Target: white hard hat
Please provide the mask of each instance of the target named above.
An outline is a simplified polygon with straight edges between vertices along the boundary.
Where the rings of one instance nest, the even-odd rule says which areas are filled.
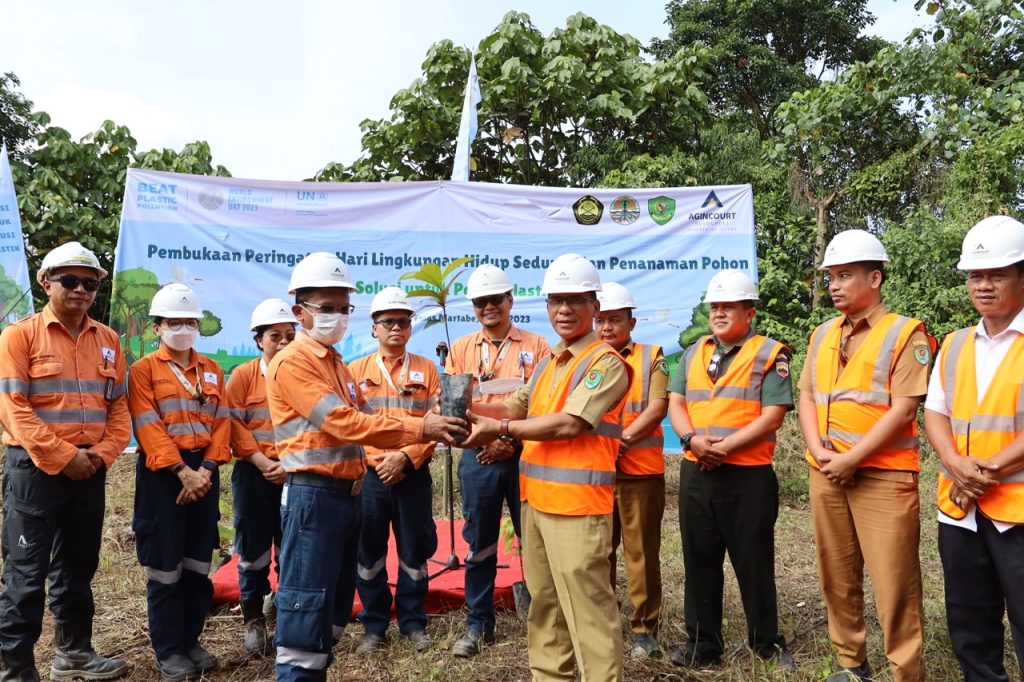
[[[968,232],[963,240],[961,256],[956,268],[962,270],[978,270],[1004,267],[1024,260],[1024,225],[1012,217],[999,215],[986,217],[974,225]]]
[[[702,303],[749,301],[758,300],[759,296],[754,282],[746,273],[739,270],[729,269],[720,272],[713,276],[709,283]]]
[[[513,291],[513,285],[504,271],[491,264],[483,264],[474,270],[470,275],[467,282],[467,297],[471,299],[498,294],[507,293]]]
[[[254,309],[251,316],[250,330],[254,331],[259,327],[283,323],[297,324],[297,320],[291,311],[291,305],[283,300],[278,298],[268,298],[259,303]]]
[[[334,254],[326,252],[314,252],[309,254],[293,268],[290,280],[288,294],[294,294],[300,288],[329,288],[333,287],[355,289],[348,268],[343,261]]]
[[[376,313],[389,310],[401,310],[410,312],[414,312],[414,308],[409,302],[405,292],[402,288],[395,286],[388,286],[377,293],[372,300],[370,308],[370,316],[373,317]]]
[[[889,262],[889,258],[884,247],[878,238],[865,230],[851,229],[839,233],[829,242],[822,262],[818,269],[825,269],[832,266],[861,262]]]
[[[92,251],[86,248],[76,241],[71,241],[54,248],[43,258],[40,268],[37,273],[37,282],[41,285],[46,277],[54,269],[64,267],[83,267],[90,268],[96,271],[99,278],[103,279],[108,275],[107,271],[101,267],[97,257]]]
[[[554,260],[546,270],[543,280],[541,294],[550,294],[596,292],[602,289],[597,269],[591,262],[581,255],[573,253],[568,253],[560,256]]]
[[[203,315],[198,299],[194,291],[184,284],[175,282],[167,285],[160,289],[153,297],[148,316],[155,317],[190,319],[201,319]]]
[[[601,311],[605,312],[613,310],[632,309],[637,308],[634,297],[625,286],[615,282],[608,282],[601,285],[601,291],[596,295],[601,306]]]

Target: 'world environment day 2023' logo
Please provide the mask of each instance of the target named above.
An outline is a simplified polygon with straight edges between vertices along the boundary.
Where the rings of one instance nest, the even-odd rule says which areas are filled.
[[[659,225],[664,225],[671,220],[674,215],[676,207],[676,200],[662,195],[648,200],[648,211],[653,221]]]

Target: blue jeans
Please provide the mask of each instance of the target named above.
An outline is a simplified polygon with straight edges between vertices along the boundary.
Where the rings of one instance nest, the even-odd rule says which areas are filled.
[[[282,539],[278,593],[276,597],[277,619],[274,643],[277,648],[276,669],[277,681],[326,681],[326,671],[331,661],[331,648],[336,635],[335,624],[347,623],[351,614],[355,589],[357,546],[362,516],[360,497],[324,488],[286,483],[281,497]]]
[[[399,567],[394,597],[400,633],[405,634],[426,629],[427,617],[424,604],[428,591],[429,571],[427,562],[437,549],[437,534],[432,512],[432,482],[428,465],[424,464],[418,471],[409,467],[403,480],[392,486],[384,485],[374,469],[369,469],[362,492],[363,525],[360,537],[357,587],[363,607],[358,617],[368,633],[383,635],[389,624],[392,599],[385,562],[390,532],[393,527],[399,560]]]
[[[481,464],[476,459],[477,451],[464,449],[459,464],[458,473],[463,502],[463,537],[469,545],[465,568],[465,597],[469,612],[467,618],[468,627],[487,634],[493,633],[495,623],[493,594],[497,567],[497,554],[503,505],[507,503],[516,535],[520,537],[519,454],[507,460],[489,464]]]
[[[235,550],[239,555],[238,571],[241,599],[242,603],[260,600],[271,592],[269,577],[272,546],[276,546],[279,554],[281,542],[281,497],[282,487],[265,479],[257,467],[249,462],[240,460],[235,462],[232,474],[232,491],[234,503]]]

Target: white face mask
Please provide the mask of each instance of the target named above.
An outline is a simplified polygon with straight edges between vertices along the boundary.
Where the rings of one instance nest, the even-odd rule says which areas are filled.
[[[310,337],[325,346],[332,346],[340,341],[346,333],[349,321],[349,315],[340,313],[311,313],[314,325],[313,329],[304,330]]]
[[[180,330],[174,331],[167,329],[162,330],[161,335],[162,341],[171,349],[177,351],[185,351],[191,349],[194,344],[199,330],[189,329],[183,326]]]

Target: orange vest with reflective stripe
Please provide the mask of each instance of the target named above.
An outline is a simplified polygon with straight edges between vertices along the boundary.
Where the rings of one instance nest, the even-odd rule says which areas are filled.
[[[254,454],[253,445],[265,456],[274,460],[278,458],[266,392],[266,384],[261,365],[262,358],[256,358],[236,367],[232,372],[227,384],[226,399],[231,410],[232,426],[232,449],[236,457],[245,457]]]
[[[959,455],[989,459],[1007,446],[1024,431],[1024,335],[1018,335],[1005,356],[980,402],[978,398],[975,365],[975,327],[955,331],[946,337],[942,350],[940,375],[947,404],[950,408],[950,422]],[[1016,524],[1024,523],[1024,472],[1018,472],[1002,479],[977,500],[978,507],[989,519]],[[953,482],[940,470],[938,490],[938,506],[942,512],[954,518],[963,518],[966,514],[948,498]]]
[[[758,418],[762,412],[761,389],[765,375],[785,346],[781,343],[761,335],[754,335],[743,343],[723,374],[714,383],[706,370],[715,351],[716,344],[713,336],[704,336],[688,350],[685,358],[686,376],[686,407],[696,434],[725,437],[737,432]],[[771,464],[776,445],[774,432],[770,438],[744,449],[731,453],[722,461],[726,464],[749,466]],[[683,456],[692,461],[697,461],[692,452],[686,451]]]
[[[898,356],[916,330],[926,332],[923,322],[888,312],[869,331],[844,368],[839,372],[839,355],[843,317],[837,317],[818,326],[812,334],[807,359],[810,369],[820,437],[824,446],[840,453],[849,451],[891,408],[891,378]],[[857,467],[907,471],[919,471],[917,422],[915,418],[885,447],[862,460]],[[808,449],[804,456],[812,467],[819,468]],[[933,346],[935,341],[928,337]]]
[[[621,433],[620,421],[625,396],[604,417],[595,429],[589,430],[572,439],[549,441],[525,441],[520,463],[520,499],[541,512],[571,516],[611,514],[613,510],[617,455]],[[557,413],[563,408],[568,397],[596,362],[609,353],[621,358],[609,345],[596,340],[571,360],[556,384],[554,380],[555,366],[552,356],[546,357],[537,368],[531,381],[528,418]],[[627,363],[627,374],[632,371]]]
[[[624,359],[634,372],[622,414],[622,427],[627,427],[633,423],[648,406],[651,374],[654,369],[654,363],[661,352],[661,346],[635,343],[631,353]],[[629,475],[656,475],[664,473],[663,434],[662,425],[658,425],[647,437],[634,444],[617,462],[618,471]]]

